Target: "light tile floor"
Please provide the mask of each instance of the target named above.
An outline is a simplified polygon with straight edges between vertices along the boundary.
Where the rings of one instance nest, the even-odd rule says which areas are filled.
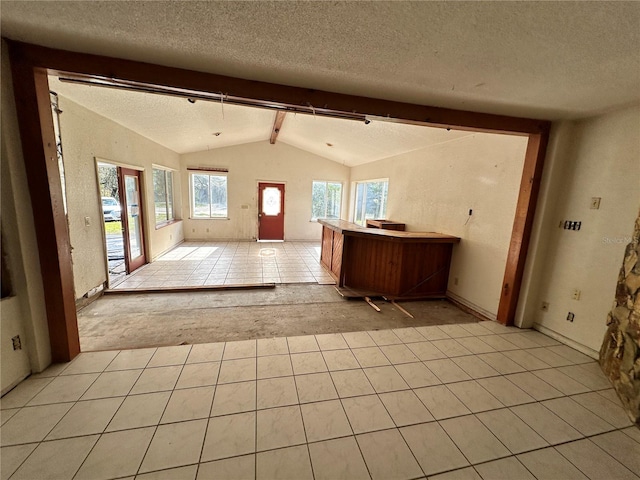
[[[168,347],[84,353],[68,364],[52,366],[42,374],[32,376],[0,400],[2,426],[0,430],[2,479],[250,479],[505,479],[637,479],[640,468],[640,430],[632,425],[594,360],[539,333],[483,322],[479,323]]]
[[[139,289],[163,287],[200,286],[264,283],[310,283],[333,284],[333,280],[320,264],[320,243],[313,242],[185,242],[160,257],[155,261],[140,268],[112,288],[117,289]]]

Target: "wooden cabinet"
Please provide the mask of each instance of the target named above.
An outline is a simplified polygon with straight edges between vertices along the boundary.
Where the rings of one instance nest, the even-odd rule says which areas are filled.
[[[318,220],[323,225],[321,263],[337,281],[337,287],[356,294],[386,296],[390,298],[437,298],[446,296],[448,277],[453,245],[461,240],[457,237],[436,233],[424,233],[364,228],[354,224],[340,220]]]

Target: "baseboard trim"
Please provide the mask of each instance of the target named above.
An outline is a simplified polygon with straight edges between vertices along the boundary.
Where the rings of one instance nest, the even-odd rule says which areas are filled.
[[[182,244],[187,240],[183,239],[182,240],[169,247],[168,248],[152,257],[150,262],[147,263],[151,263],[155,261],[161,256],[167,253]]]
[[[544,326],[538,323],[533,323],[533,329],[538,331],[580,352],[593,358],[597,360],[599,359],[599,352],[592,349],[575,341]]]
[[[446,298],[453,303],[458,307],[464,311],[478,318],[483,321],[493,321],[495,322],[497,318],[496,315],[488,311],[449,291],[446,291]]]
[[[101,285],[96,286],[84,295],[84,296],[77,299],[75,301],[76,310],[78,311],[84,308],[102,296],[106,288],[106,282]]]

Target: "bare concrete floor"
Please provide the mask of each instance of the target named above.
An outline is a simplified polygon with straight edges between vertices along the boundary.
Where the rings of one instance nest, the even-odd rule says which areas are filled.
[[[403,302],[402,306],[415,316],[413,320],[391,304],[379,299],[374,300],[382,312],[377,312],[364,301],[343,299],[332,286],[308,284],[286,284],[273,289],[205,292],[119,295],[103,296],[77,313],[82,351],[91,351],[190,344],[312,334],[335,333],[444,324],[476,322],[475,318],[444,300]]]

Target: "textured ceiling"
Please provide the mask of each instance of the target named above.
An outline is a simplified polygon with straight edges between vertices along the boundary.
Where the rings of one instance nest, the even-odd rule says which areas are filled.
[[[433,128],[372,120],[369,124],[359,121],[329,118],[304,114],[286,114],[278,140],[349,166],[353,166],[385,158],[472,135],[468,132]]]
[[[551,119],[584,117],[640,101],[640,2],[440,2],[436,1],[414,2],[261,2],[139,1],[134,2],[2,1],[1,35],[14,39],[70,50],[101,54],[265,81],[408,102],[486,112]]]
[[[178,153],[185,153],[264,140],[270,137],[275,116],[274,112],[262,109],[202,101],[191,104],[184,98],[63,82],[54,77],[48,77],[51,90],[164,146]],[[219,136],[213,134],[221,132]]]
[[[184,98],[62,82],[54,77],[49,77],[50,88],[57,93],[154,141],[178,153],[187,153],[258,141],[267,141],[270,137],[276,113],[270,110],[198,100],[193,104]],[[287,113],[277,140],[349,166],[354,166],[467,136],[469,132],[433,128],[372,120],[369,124],[359,121],[330,118],[303,114]]]

